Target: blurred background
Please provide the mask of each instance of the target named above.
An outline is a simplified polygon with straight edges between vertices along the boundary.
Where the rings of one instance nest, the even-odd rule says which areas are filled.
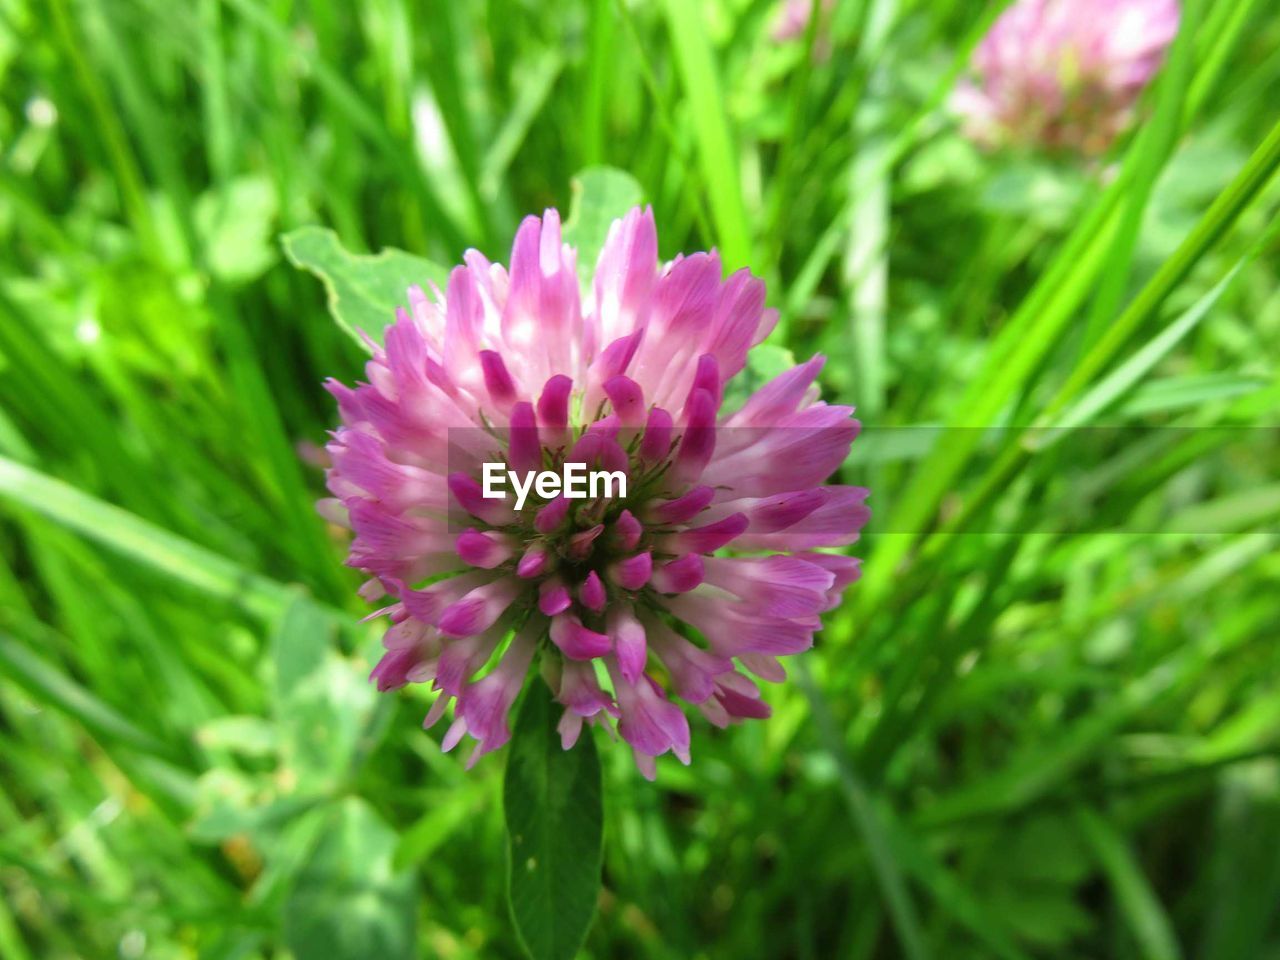
[[[1184,3],[1184,37],[1136,111],[1142,122],[1101,153],[972,146],[946,108],[951,91],[1000,6],[950,0],[837,0],[788,32],[773,0],[416,3],[409,0],[0,0],[0,956],[7,958],[518,958],[505,902],[500,753],[468,773],[419,725],[429,699],[420,689],[378,698],[365,679],[377,646],[338,532],[315,515],[326,429],[337,420],[323,378],[357,379],[363,354],[327,316],[322,285],[284,260],[278,235],[303,224],[327,224],[354,251],[394,246],[452,265],[470,245],[503,262],[520,216],[569,203],[573,175],[601,163],[630,172],[655,208],[663,256],[711,246],[764,277],[783,319],[769,349],[827,356],[824,393],[857,406],[865,426],[845,478],[872,486],[873,521],[856,547],[868,571],[785,684],[766,690],[775,718],[722,732],[696,722],[692,766],[662,760],[656,785],[639,779],[626,750],[607,748],[604,892],[583,955],[594,958],[1280,958],[1280,573],[1279,300],[1275,235],[1280,13],[1264,0]]]

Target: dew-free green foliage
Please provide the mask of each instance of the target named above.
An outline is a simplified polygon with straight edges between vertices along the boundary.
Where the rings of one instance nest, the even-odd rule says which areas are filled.
[[[538,679],[527,691],[517,713],[506,766],[503,794],[508,843],[508,888],[511,912],[523,945],[534,960],[569,960],[576,955],[592,918],[600,888],[602,821],[601,770],[593,738],[584,734],[573,750],[563,751],[556,725],[560,711],[545,683]]]
[[[663,255],[711,247],[765,277],[782,322],[746,376],[824,351],[824,395],[857,406],[865,423],[843,479],[872,486],[873,521],[857,546],[867,571],[785,685],[767,689],[774,719],[721,732],[695,717],[692,766],[664,758],[653,786],[597,731],[604,797],[602,887],[580,956],[591,958],[1263,958],[1280,955],[1280,652],[1278,251],[1280,15],[1263,0],[1185,1],[1192,27],[1139,110],[1146,121],[1101,159],[979,153],[958,136],[942,105],[967,55],[1002,5],[914,0],[837,0],[829,35],[771,42],[775,2],[337,3],[330,0],[7,0],[0,11],[0,953],[12,958],[522,957],[521,938],[508,907],[502,776],[515,751],[484,758],[470,773],[420,728],[424,691],[379,697],[364,680],[379,647],[335,531],[312,508],[323,484],[314,449],[337,418],[323,378],[357,379],[367,354],[329,315],[324,284],[289,261],[336,276],[337,310],[398,302],[398,291],[366,288],[359,258],[392,247],[434,265],[412,280],[439,282],[468,245],[502,261],[521,216],[572,204],[574,177],[602,177],[654,204]],[[379,319],[346,318],[377,337]]]
[[[321,835],[306,864],[301,869],[284,907],[284,941],[296,956],[332,957],[336,960],[360,960],[371,957],[405,960],[419,956],[415,944],[415,884],[411,875],[392,866],[392,857],[397,841],[395,832],[359,798],[349,798],[339,803],[321,828]]]
[[[644,201],[643,190],[633,177],[623,171],[612,168],[597,166],[579,172],[571,181],[571,196],[568,218],[563,225],[563,242],[572,246],[578,251],[578,269],[585,290],[589,288],[596,261],[607,237],[609,227],[613,221],[625,215],[628,210]]]
[[[312,226],[296,229],[282,236],[281,241],[286,255],[293,264],[323,279],[328,299],[329,311],[340,327],[367,350],[369,346],[360,335],[361,330],[380,343],[387,316],[395,317],[396,309],[405,305],[405,289],[414,284],[426,291],[430,282],[443,290],[447,282],[447,271],[429,261],[396,249],[386,249],[375,255],[357,255],[346,250],[332,230]]]

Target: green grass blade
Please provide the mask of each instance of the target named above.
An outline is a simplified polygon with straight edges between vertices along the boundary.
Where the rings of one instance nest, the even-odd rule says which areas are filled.
[[[752,264],[752,240],[740,184],[738,158],[714,54],[702,20],[705,10],[699,5],[673,0],[664,0],[664,9],[670,38],[689,108],[703,179],[708,191],[712,215],[716,226],[717,243],[727,269],[734,270]]]
[[[1121,910],[1141,951],[1142,960],[1178,960],[1182,955],[1170,920],[1138,863],[1134,853],[1117,827],[1094,810],[1079,806],[1074,817],[1106,873]]]
[[[130,720],[11,637],[0,633],[0,660],[7,674],[34,697],[73,717],[98,736],[150,754],[171,759],[178,754],[172,747],[134,724]]]
[[[1075,395],[1085,388],[1139,328],[1152,318],[1169,295],[1257,197],[1280,165],[1280,124],[1276,125],[1225,191],[1221,193],[1176,250],[1075,369],[1040,416],[1047,425]],[[957,426],[988,425],[1056,339],[1057,334],[1078,306],[1107,246],[1105,231],[1081,246],[1088,252],[1061,262],[1067,275],[1064,293],[1052,298],[1044,313],[1028,309],[1041,307],[1040,299],[1033,294],[1006,327],[953,423]],[[942,441],[916,472],[889,524],[889,529],[912,532],[887,539],[861,588],[861,602],[869,606],[878,602],[896,574],[897,568],[947,490],[952,486],[979,441],[979,430],[944,430]],[[1012,447],[990,474],[982,495],[970,502],[985,503],[988,496],[1001,488],[1024,454]],[[948,528],[954,530],[960,525],[954,520]],[[1075,252],[1071,242],[1063,250]]]
[[[222,0],[289,56],[302,56],[309,62],[317,85],[352,126],[382,153],[384,159],[410,188],[410,203],[421,201],[426,222],[430,224],[432,236],[440,240],[446,250],[456,251],[465,246],[465,234],[440,203],[433,185],[416,161],[412,143],[396,141],[377,114],[337,70],[312,51],[303,49],[284,25],[254,0]]]
[[[1091,422],[1122,399],[1208,315],[1243,267],[1246,261],[1242,259],[1236,263],[1224,277],[1176,320],[1148,342],[1130,358],[1101,380],[1064,413],[1055,425],[1059,428],[1070,428]],[[1065,429],[1058,429],[1050,435],[1052,442],[1065,437]]]
[[[875,870],[876,878],[904,953],[911,960],[924,960],[931,955],[916,910],[893,852],[893,843],[874,800],[847,758],[832,716],[807,667],[802,662],[797,669],[797,678],[809,700],[824,748],[837,765],[842,795],[851,816],[863,839]]]
[[[539,114],[544,108],[551,93],[565,66],[564,56],[558,50],[548,50],[527,68],[527,74],[519,85],[519,93],[482,160],[479,177],[479,190],[482,199],[490,203],[497,199],[503,180]]]
[[[1160,172],[1173,150],[1184,116],[1188,90],[1193,74],[1194,41],[1203,3],[1197,0],[1182,4],[1178,35],[1161,72],[1154,116],[1141,130],[1134,148],[1132,186],[1125,196],[1120,224],[1106,257],[1107,263],[1085,322],[1084,343],[1086,347],[1094,342],[1106,323],[1113,317],[1123,298],[1145,213]]]
[[[1093,379],[1130,338],[1156,313],[1167,297],[1185,278],[1206,252],[1214,246],[1267,185],[1280,167],[1280,123],[1277,123],[1228,187],[1214,201],[1172,256],[1166,261],[1134,300],[1105,332],[1096,345],[1083,359],[1046,409],[1045,416],[1050,417]]]
[[[0,458],[0,497],[14,501],[59,524],[217,600],[243,607],[256,616],[273,619],[294,596],[294,589],[253,572],[115,506],[92,497],[59,480],[4,458]]]

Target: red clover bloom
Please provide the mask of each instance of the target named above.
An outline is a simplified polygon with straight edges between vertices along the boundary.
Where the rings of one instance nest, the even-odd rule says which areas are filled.
[[[1135,102],[1158,69],[1178,29],[1180,14],[1177,0],[1016,0],[997,20],[976,50],[971,64],[976,77],[959,85],[952,106],[963,119],[966,135],[984,147],[1012,144],[1071,150],[1090,155],[1101,153],[1130,122]]]
[[[367,381],[352,388],[330,381],[343,420],[328,446],[332,461],[322,512],[354,530],[348,563],[372,575],[361,592],[370,602],[388,596],[385,653],[371,673],[381,691],[427,682],[440,692],[424,721],[430,727],[454,704],[445,750],[468,735],[478,741],[471,762],[509,740],[508,715],[535,662],[564,710],[559,727],[565,749],[575,744],[585,721],[617,727],[647,777],[667,750],[688,763],[691,731],[680,701],[695,705],[715,725],[770,715],[753,677],[778,682],[786,677],[778,658],[810,648],[820,617],[859,574],[858,560],[819,549],[852,544],[868,516],[863,488],[822,485],[845,459],[858,428],[850,407],[820,403],[815,382],[823,361],[818,356],[767,382],[733,411],[721,410],[726,387],[777,320],[764,305],[764,284],[744,269],[725,279],[716,253],[697,253],[660,265],[652,211],[635,209],[611,227],[588,293],[580,292],[575,250],[563,244],[558,213],[525,219],[515,238],[509,271],[470,250],[442,291],[413,289],[366,368]],[[532,483],[532,474],[571,474],[567,463],[626,481],[593,497]],[[527,492],[520,510],[514,496],[495,497],[486,476],[510,470]]]

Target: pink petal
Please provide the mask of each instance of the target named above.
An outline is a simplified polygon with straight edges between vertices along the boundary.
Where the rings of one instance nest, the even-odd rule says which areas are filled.
[[[680,482],[688,483],[700,477],[715,452],[716,436],[716,400],[707,390],[695,390],[689,401],[687,425],[683,433],[676,454],[673,476]]]
[[[615,651],[622,676],[628,683],[635,684],[643,672],[647,659],[647,647],[645,629],[631,610],[623,606],[618,606],[609,614],[608,631],[613,638]]]
[[[657,567],[652,578],[653,587],[657,592],[665,594],[677,594],[692,591],[704,581],[704,560],[699,554],[690,553]]]
[[[493,350],[481,350],[479,354],[485,385],[491,400],[497,409],[506,410],[517,399],[517,388],[501,356]]]
[[[567,610],[572,604],[572,597],[566,585],[557,578],[552,578],[539,583],[539,596],[538,607],[541,612],[547,616],[554,616]]]
[[[532,404],[522,401],[512,407],[508,432],[509,439],[508,454],[508,463],[511,469],[522,475],[542,469],[543,463],[542,451],[538,433],[538,427]]]
[[[469,565],[486,569],[492,569],[502,564],[512,556],[513,550],[510,544],[500,535],[483,533],[474,528],[470,528],[458,536],[456,549],[459,557]]]
[[[516,572],[519,577],[528,579],[538,577],[550,567],[550,557],[546,549],[537,544],[530,546],[517,564]]]
[[[593,569],[588,575],[579,589],[579,601],[590,610],[597,612],[603,611],[607,603],[607,592],[597,573]]]
[[[546,381],[537,406],[537,418],[547,433],[549,442],[563,444],[568,438],[568,429],[569,403],[573,382],[568,376],[557,374]]]
[[[703,485],[694,488],[678,498],[659,502],[654,500],[646,509],[647,518],[658,524],[679,524],[687,522],[705,509],[714,500],[716,493],[714,488]]]
[[[524,586],[512,577],[507,576],[476,588],[446,608],[441,614],[438,626],[443,634],[456,637],[470,636],[488,629],[511,604]]]
[[[639,453],[641,460],[652,463],[659,462],[666,459],[670,452],[673,433],[673,420],[669,413],[658,407],[654,407],[649,412]]]
[[[550,638],[566,657],[573,660],[588,660],[605,655],[612,649],[612,643],[608,636],[591,630],[583,626],[578,618],[565,614],[561,614],[552,618]]]
[[[611,579],[625,589],[634,591],[639,590],[649,582],[653,568],[652,557],[650,551],[645,551],[626,558],[612,565],[609,570]]]
[[[478,481],[465,473],[456,472],[449,475],[447,482],[449,490],[458,504],[469,514],[491,525],[499,526],[510,522],[515,515],[506,500],[484,498],[482,488]]]
[[[534,528],[540,533],[549,534],[555,531],[561,524],[567,515],[572,504],[568,498],[561,494],[540,509],[534,518]]]
[[[613,539],[623,551],[630,551],[638,545],[644,530],[643,526],[628,509],[623,509],[614,522],[611,534]]]
[[[622,425],[630,427],[640,426],[644,421],[646,416],[643,391],[639,384],[624,375],[616,375],[605,382],[603,388]]]
[[[748,519],[744,514],[738,513],[710,524],[667,535],[662,538],[665,548],[673,553],[712,553],[732,541],[747,529]]]

